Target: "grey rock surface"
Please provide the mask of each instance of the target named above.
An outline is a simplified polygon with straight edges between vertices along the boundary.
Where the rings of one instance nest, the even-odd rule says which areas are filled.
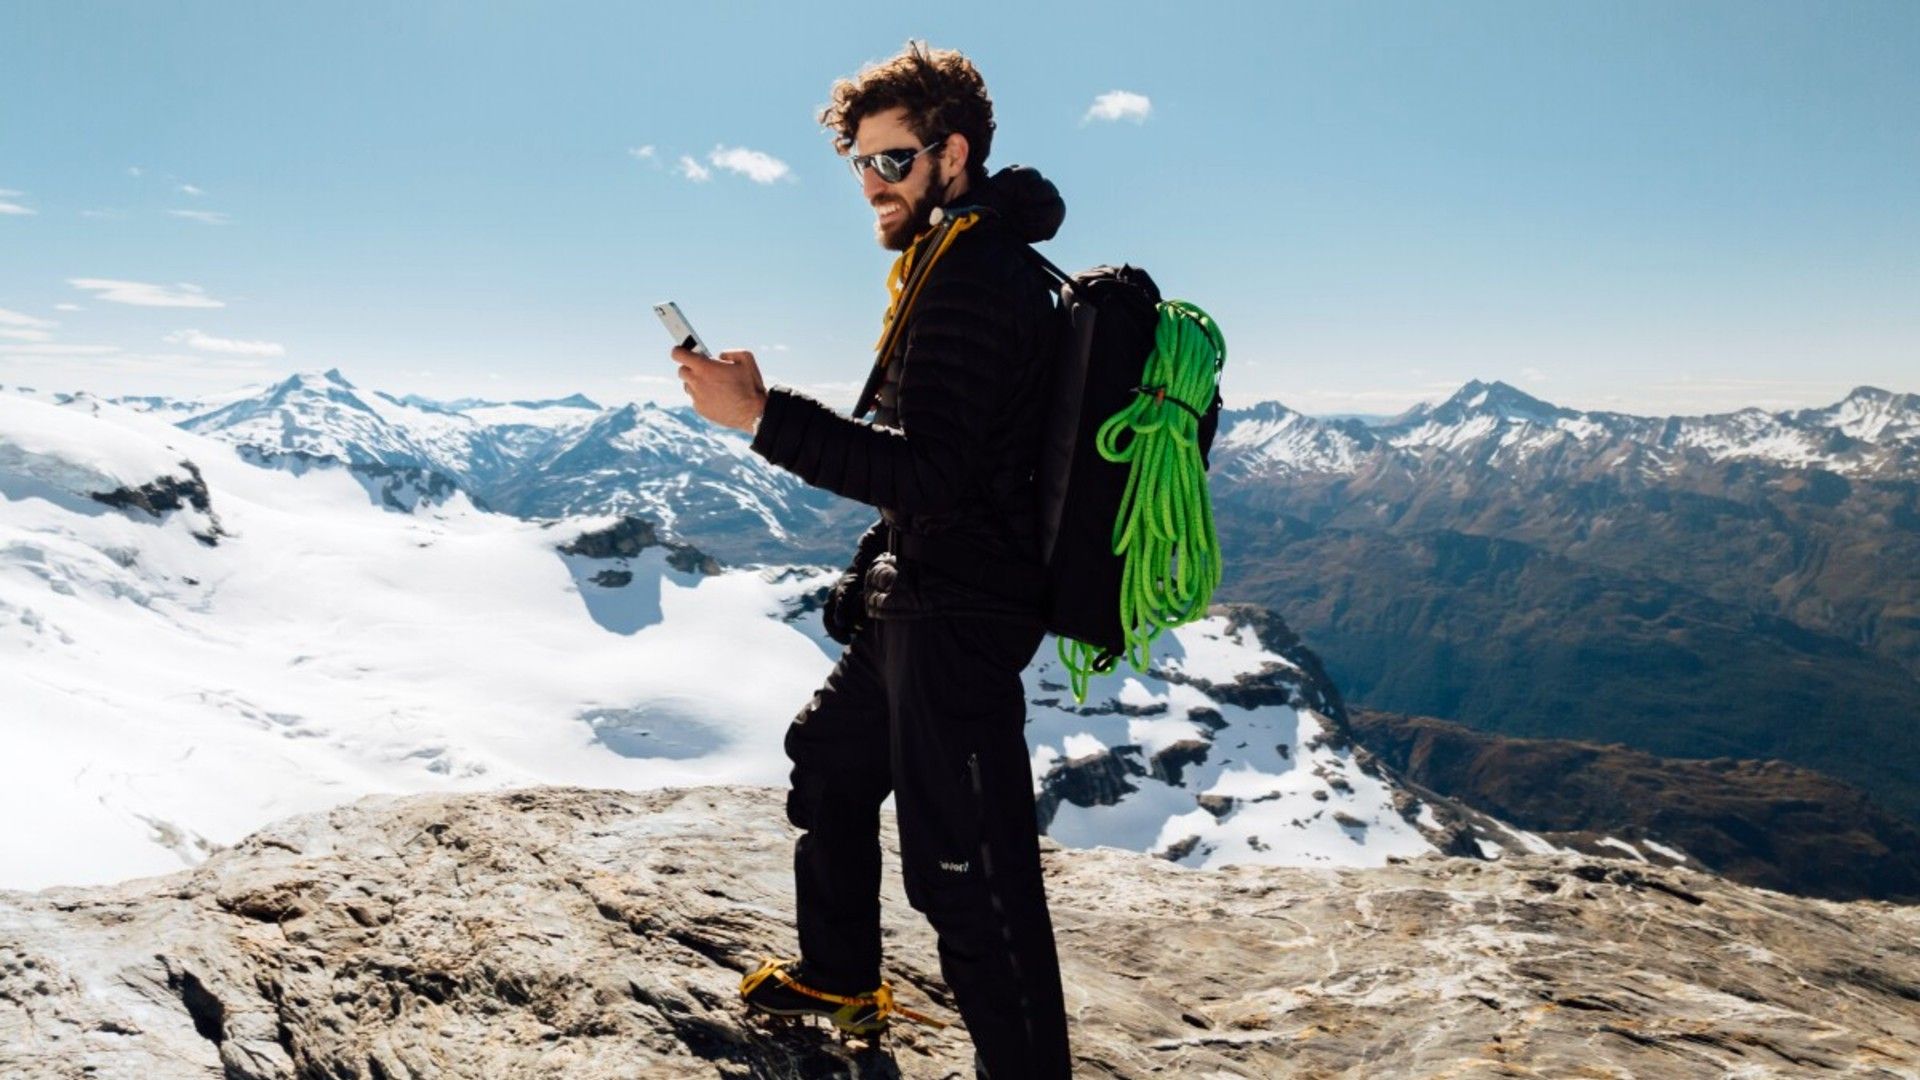
[[[873,1048],[849,1046],[812,1027],[772,1033],[747,1022],[734,998],[741,973],[792,948],[790,842],[779,791],[729,788],[634,792],[549,788],[497,793],[375,798],[270,826],[188,872],[94,888],[0,893],[0,1076],[40,1078],[775,1077],[972,1075],[965,1031],[899,1024]],[[1184,869],[1142,854],[1049,850],[1046,859],[1080,1075],[1130,1077],[1920,1077],[1920,909],[1788,897],[1685,870],[1567,855],[1481,861],[1430,857],[1374,870]],[[953,1017],[928,930],[903,900],[893,858],[885,888],[889,975],[905,1004]]]

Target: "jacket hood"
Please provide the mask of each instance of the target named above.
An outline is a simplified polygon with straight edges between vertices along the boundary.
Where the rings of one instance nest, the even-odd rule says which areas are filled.
[[[1056,235],[1065,218],[1065,204],[1056,186],[1033,167],[1014,165],[1002,169],[982,183],[974,184],[958,202],[989,207],[1008,223],[1021,240],[1028,243],[1042,242]]]

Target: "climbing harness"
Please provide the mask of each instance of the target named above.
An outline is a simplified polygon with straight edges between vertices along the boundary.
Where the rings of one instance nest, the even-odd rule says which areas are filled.
[[[1204,411],[1215,399],[1226,352],[1223,336],[1211,317],[1192,303],[1176,300],[1159,303],[1155,345],[1130,404],[1107,419],[1098,430],[1096,446],[1104,460],[1129,466],[1129,475],[1112,533],[1112,551],[1124,560],[1118,603],[1127,661],[1144,674],[1151,659],[1151,643],[1165,630],[1201,618],[1220,579],[1222,564],[1207,485],[1199,431]],[[1118,657],[1094,645],[1062,636],[1057,647],[1076,699],[1083,702],[1092,673],[1111,671]]]

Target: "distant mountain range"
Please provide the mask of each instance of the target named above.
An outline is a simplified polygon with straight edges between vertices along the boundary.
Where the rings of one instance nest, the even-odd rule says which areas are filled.
[[[1769,413],[1753,409],[1718,416],[1649,418],[1562,409],[1503,384],[1470,383],[1439,406],[1420,406],[1382,425],[1318,421],[1271,403],[1225,416],[1214,456],[1214,492],[1228,571],[1223,594],[1276,609],[1317,649],[1350,701],[1372,708],[1444,717],[1505,734],[1617,741],[1674,757],[1778,757],[1849,779],[1910,819],[1920,819],[1920,737],[1920,396],[1862,387],[1828,408]]]
[[[1920,716],[1920,396],[1862,386],[1826,408],[1657,418],[1566,409],[1499,382],[1470,382],[1446,400],[1382,420],[1315,418],[1270,401],[1224,413],[1212,459],[1214,498],[1228,568],[1221,599],[1251,601],[1280,612],[1320,655],[1354,704],[1440,717],[1507,734],[1611,740],[1674,756],[1780,757],[1848,779],[1912,820],[1920,820],[1915,722]],[[728,563],[840,563],[872,511],[814,491],[753,455],[739,434],[710,426],[686,409],[633,404],[609,409],[580,396],[532,402],[438,401],[364,391],[335,371],[296,375],[268,389],[206,402],[122,399],[191,430],[237,444],[254,460],[291,469],[346,466],[380,503],[402,510],[462,489],[481,505],[531,519],[595,513],[641,514]]]

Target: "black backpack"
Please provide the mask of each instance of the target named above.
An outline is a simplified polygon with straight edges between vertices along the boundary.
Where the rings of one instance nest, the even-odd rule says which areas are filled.
[[[1130,466],[1108,460],[1096,447],[1096,433],[1108,419],[1131,405],[1141,394],[1154,394],[1163,388],[1143,385],[1143,370],[1154,351],[1161,317],[1161,292],[1141,268],[1101,266],[1071,276],[1030,248],[1031,256],[1057,284],[1057,341],[1036,484],[1039,506],[1039,552],[1046,576],[1048,630],[1096,648],[1095,670],[1107,672],[1128,649],[1119,606],[1124,559],[1113,551],[1114,524],[1128,484]],[[1204,466],[1208,459],[1223,402],[1216,386],[1209,404],[1197,413],[1199,449]]]

